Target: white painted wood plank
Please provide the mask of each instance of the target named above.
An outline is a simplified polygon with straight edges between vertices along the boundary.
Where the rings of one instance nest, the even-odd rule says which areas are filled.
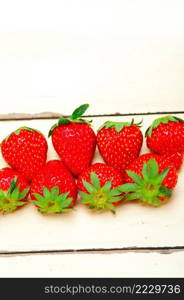
[[[116,216],[109,212],[101,213],[93,213],[81,204],[77,205],[73,212],[66,214],[54,216],[44,216],[37,212],[36,208],[31,204],[12,214],[0,216],[0,252],[43,250],[53,250],[103,248],[143,247],[184,246],[184,234],[183,236],[184,220],[183,186],[184,178],[184,168],[181,169],[178,184],[173,194],[172,200],[166,205],[159,208],[149,207],[145,207],[138,204],[129,203],[118,208]],[[42,131],[46,135],[54,120],[36,120],[34,121],[24,121],[0,122],[0,140],[13,130],[22,125],[32,126]],[[96,130],[108,118],[94,118],[94,126]],[[144,121],[143,132],[156,116],[145,116]],[[49,139],[49,159],[58,158],[51,145],[51,141]],[[0,159],[0,166],[2,167],[6,165],[1,156]],[[127,118],[114,117],[112,120],[127,120]],[[95,157],[94,161],[101,161],[98,152]],[[141,117],[136,117],[136,121],[140,121]],[[142,151],[146,151],[145,144]]]
[[[131,252],[107,254],[91,254],[87,253],[79,254],[55,254],[14,256],[0,256],[0,277],[50,277],[48,278],[57,277],[93,277],[184,277],[184,251],[178,251],[170,254],[150,253],[137,253]]]
[[[132,0],[123,1],[119,0],[97,0],[93,1],[87,0],[56,0],[50,6],[50,1],[40,0],[31,1],[28,6],[24,0],[8,0],[2,4],[0,14],[0,24],[1,28],[0,37],[1,44],[0,51],[0,98],[2,102],[1,113],[20,112],[37,112],[50,111],[68,114],[79,104],[88,102],[92,105],[88,113],[112,113],[119,112],[123,113],[174,110],[183,110],[184,102],[183,89],[184,61],[184,20],[183,16],[184,4],[182,0],[158,0],[152,1],[142,0],[138,1]]]

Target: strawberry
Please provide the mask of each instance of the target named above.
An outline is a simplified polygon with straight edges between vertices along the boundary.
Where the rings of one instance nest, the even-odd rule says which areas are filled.
[[[14,170],[10,168],[4,168],[0,170],[0,209],[3,213],[7,213],[12,212],[19,208],[27,203],[27,200],[29,192],[29,186],[27,182],[23,176],[21,174]]]
[[[142,155],[134,160],[129,166],[126,171],[125,179],[127,183],[118,189],[122,192],[128,193],[126,200],[132,200],[139,199],[140,202],[155,206],[159,206],[164,203],[164,201],[168,200],[171,196],[172,191],[176,185],[177,181],[177,175],[175,167],[161,156],[152,153],[148,153]]]
[[[135,124],[133,119],[132,122],[112,122],[108,121],[103,124],[98,131],[97,138],[97,144],[101,155],[106,163],[112,166],[117,169],[123,173],[129,164],[139,155],[142,145],[143,140],[143,136],[141,130],[139,129],[141,122],[139,124]]]
[[[43,166],[46,161],[47,153],[48,145],[47,147],[47,142],[44,136],[38,131],[34,129],[27,127],[21,127],[15,131],[8,136],[3,141],[1,145],[1,151],[4,158],[9,165],[14,169],[22,173],[25,178],[29,181],[31,181],[35,173]]]
[[[184,120],[181,119],[177,117],[168,115],[170,116],[168,116],[162,117],[155,120],[154,121],[151,126],[147,129],[146,134],[147,140],[146,140],[148,148],[153,152],[158,154],[169,155],[178,152],[184,153]]]
[[[76,184],[74,179],[70,173],[66,168],[62,162],[58,160],[51,160],[45,164],[45,165],[37,174],[33,179],[31,185],[30,195],[33,202],[41,213],[59,213],[68,211],[76,203],[77,195],[77,189]]]
[[[49,136],[52,136],[52,142],[55,149],[61,159],[66,166],[71,172],[76,177],[85,169],[91,164],[94,154],[96,145],[96,136],[94,132],[90,126],[90,122],[80,118],[89,106],[88,104],[84,104],[78,108],[72,113],[71,117],[65,118],[67,117],[61,117],[58,122],[58,123],[53,126],[52,127],[49,133]]]
[[[169,155],[165,155],[161,156],[163,157],[163,159],[167,160],[168,164],[174,165],[173,166],[177,169],[175,170],[179,170],[183,162],[183,153],[175,152],[177,153],[174,153]]]
[[[81,202],[87,204],[90,209],[96,209],[102,211],[108,209],[114,213],[115,209],[114,205],[118,203],[122,200],[122,193],[117,190],[117,187],[124,183],[123,178],[120,172],[112,167],[107,165],[103,163],[97,163],[92,165],[82,172],[78,179],[78,189],[80,192]]]

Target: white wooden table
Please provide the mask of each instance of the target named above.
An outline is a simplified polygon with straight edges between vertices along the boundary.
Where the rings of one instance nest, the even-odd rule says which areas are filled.
[[[184,219],[183,191],[184,169],[180,172],[179,181],[171,201],[166,205],[159,208],[145,207],[138,204],[126,204],[118,208],[116,217],[109,212],[98,214],[92,213],[79,203],[71,214],[53,216],[42,216],[31,204],[13,214],[1,216],[0,223],[0,276],[7,276],[158,276],[178,276],[184,274],[184,237],[183,233]],[[50,127],[55,120],[51,119],[41,120],[0,121],[0,135],[1,139],[17,127],[24,125],[40,129],[46,135]],[[96,129],[110,117],[94,117],[94,128]],[[156,115],[144,115],[144,125],[142,129],[144,131]],[[57,158],[49,139],[49,152],[48,159]],[[110,120],[126,120],[132,118],[129,116],[111,116]],[[102,161],[97,151],[94,161]],[[6,165],[1,157],[0,162],[2,167]],[[135,116],[135,120],[139,121],[143,116]],[[146,152],[145,144],[141,152]],[[177,116],[184,117],[184,113]]]
[[[4,4],[0,19],[3,29],[0,33],[1,46],[0,51],[0,97],[1,101],[0,120],[0,141],[13,130],[23,125],[38,128],[46,135],[59,114],[69,114],[76,106],[87,102],[91,104],[87,114],[92,117],[95,130],[106,120],[129,120],[133,117],[139,121],[143,118],[143,132],[156,117],[171,113],[184,118],[184,90],[183,86],[184,70],[184,33],[183,2],[178,0],[164,1],[132,1],[107,1],[103,0],[93,1],[54,1],[52,7],[45,1],[34,1],[28,9],[23,1],[19,0],[21,9],[11,1],[12,8],[10,12],[8,1]],[[180,171],[178,184],[169,203],[161,208],[144,207],[138,204],[126,204],[119,207],[115,216],[108,212],[101,214],[92,213],[79,204],[72,213],[58,216],[41,216],[31,204],[13,214],[0,217],[0,277],[36,277],[40,276],[59,277],[118,277],[143,277],[150,276],[171,277],[184,276],[184,166]],[[49,140],[49,159],[57,157]],[[97,152],[93,161],[102,161]],[[0,168],[6,165],[0,155]],[[141,152],[146,152],[145,143]],[[10,23],[6,22],[9,15]]]

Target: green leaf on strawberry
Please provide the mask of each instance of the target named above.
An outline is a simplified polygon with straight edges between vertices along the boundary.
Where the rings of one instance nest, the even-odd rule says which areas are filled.
[[[82,105],[76,109],[74,111],[71,116],[71,119],[74,120],[80,118],[88,108],[89,106],[89,104],[84,104]]]
[[[10,136],[14,133],[14,134],[19,135],[21,131],[21,130],[34,131],[39,133],[42,134],[39,130],[29,127],[25,126],[21,126],[23,127],[20,127],[13,132],[11,133],[7,136],[6,136],[4,140],[6,140],[7,141]]]
[[[133,118],[131,122],[122,122],[108,121],[106,122],[101,126],[100,127],[98,130],[99,131],[103,128],[105,127],[107,129],[111,128],[115,128],[117,132],[119,132],[125,127],[129,127],[133,125],[136,125],[137,127],[141,127],[142,121],[142,120],[138,123],[134,123],[134,119]]]
[[[7,213],[15,211],[17,208],[22,206],[26,204],[26,200],[25,202],[24,199],[28,193],[29,192],[29,188],[24,189],[21,193],[20,191],[20,187],[15,185],[17,184],[17,177],[15,177],[12,181],[11,185],[7,192],[0,190],[0,211],[4,212],[2,213]]]
[[[170,115],[165,116],[160,118],[155,119],[150,127],[149,126],[145,133],[145,136],[147,136],[151,137],[152,133],[153,130],[157,128],[160,124],[168,124],[169,121],[176,122],[182,122],[183,124],[184,120],[183,119]]]
[[[163,186],[162,183],[163,181],[166,177],[168,173],[170,168],[166,168],[163,172],[159,174],[159,168],[158,164],[155,159],[152,158],[147,162],[144,163],[142,171],[142,176],[140,176],[134,172],[129,170],[127,170],[127,172],[128,176],[132,179],[134,183],[127,183],[123,185],[118,188],[120,192],[123,192],[127,194],[125,198],[127,201],[132,200],[138,200],[143,203],[146,203],[153,206],[159,206],[163,203],[162,198],[170,198],[172,193],[172,190]]]
[[[102,186],[100,184],[99,178],[95,172],[91,172],[90,177],[90,183],[84,180],[82,181],[84,186],[87,191],[88,192],[79,192],[81,198],[81,202],[85,204],[88,204],[90,209],[95,209],[101,211],[108,209],[109,210],[113,213],[115,213],[115,208],[113,204],[114,203],[120,201],[122,198],[122,193],[117,189],[119,188],[111,188],[112,184],[111,180],[107,182]]]
[[[59,189],[57,186],[55,186],[50,190],[45,187],[43,189],[43,195],[42,195],[38,193],[33,193],[33,194],[36,199],[37,200],[33,200],[33,203],[37,206],[39,211],[42,213],[60,213],[67,212],[71,210],[70,205],[72,203],[73,199],[70,197],[68,197],[69,193],[70,192],[60,194]]]
[[[70,120],[66,118],[62,117],[61,117],[58,122],[58,126],[59,125],[69,124],[70,122]]]
[[[67,117],[62,116],[58,121],[57,123],[53,125],[49,131],[48,137],[50,137],[52,134],[55,128],[62,125],[73,123],[84,123],[90,125],[91,125],[92,121],[92,120],[89,121],[81,118],[81,117],[87,109],[89,106],[89,104],[84,104],[75,109],[71,116]]]

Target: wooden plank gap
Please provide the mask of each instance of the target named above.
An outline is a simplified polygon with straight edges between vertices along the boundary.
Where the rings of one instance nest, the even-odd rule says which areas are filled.
[[[32,114],[20,113],[0,114],[0,121],[15,121],[34,120],[44,120],[57,119],[61,117],[61,116],[68,117],[70,117],[68,115],[64,115],[52,112],[42,112],[44,113]],[[133,113],[135,112],[129,113],[117,113],[119,112],[112,114],[97,114],[85,115],[84,118],[90,118],[107,117],[111,117],[138,116],[156,115],[175,114],[184,114],[184,111],[159,111],[157,112],[147,112]]]
[[[107,254],[108,253],[118,253],[137,252],[142,253],[157,252],[163,254],[169,254],[178,251],[184,251],[184,246],[176,246],[174,247],[134,247],[116,248],[112,248],[104,249],[106,248],[88,249],[75,249],[55,250],[43,250],[23,251],[2,251],[0,252],[0,256],[24,255],[45,254],[82,254],[86,253],[90,254],[101,253]]]

